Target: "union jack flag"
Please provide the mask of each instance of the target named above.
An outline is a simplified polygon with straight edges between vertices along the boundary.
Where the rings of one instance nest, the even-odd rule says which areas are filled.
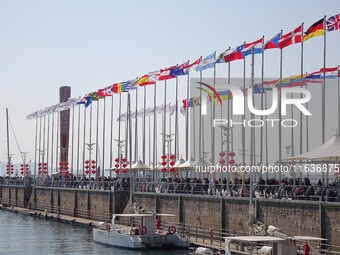
[[[327,31],[331,31],[338,30],[340,27],[340,14],[337,14],[331,17],[327,20]]]

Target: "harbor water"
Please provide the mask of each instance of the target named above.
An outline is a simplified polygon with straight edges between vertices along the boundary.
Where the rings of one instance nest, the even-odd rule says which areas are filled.
[[[136,251],[120,249],[94,242],[92,236],[92,231],[80,226],[72,226],[72,225],[44,219],[45,218],[35,218],[31,216],[11,212],[4,210],[0,210],[0,254],[7,255],[55,255],[126,255],[130,254],[137,255],[164,255],[168,254],[185,255],[189,254],[189,251],[161,251],[157,250],[153,251]]]

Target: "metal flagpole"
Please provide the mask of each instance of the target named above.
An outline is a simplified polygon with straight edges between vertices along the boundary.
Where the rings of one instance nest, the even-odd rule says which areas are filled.
[[[211,163],[214,167],[215,163],[215,128],[213,127],[211,127]],[[212,100],[212,110],[211,123],[213,123],[215,118],[216,107]],[[213,78],[213,87],[216,88],[216,70],[215,65],[214,63]],[[216,50],[214,53],[214,60],[216,60]]]
[[[58,162],[59,158],[58,156],[59,150],[58,151],[59,146],[59,142],[60,130],[60,112],[58,112],[57,115],[57,127],[56,134],[57,132],[56,141],[56,170],[58,173],[58,164],[59,160]]]
[[[38,118],[36,118],[35,136],[35,139],[34,152],[35,150],[34,155],[34,183],[36,183],[36,167],[37,163],[36,165],[37,161],[36,163],[37,159],[37,143],[38,135],[37,137],[38,127]],[[7,114],[7,109],[6,112]],[[53,135],[52,138],[53,140]]]
[[[338,67],[338,130],[337,134],[340,134],[340,85],[339,70],[339,64]]]
[[[71,136],[72,134],[71,147],[71,173],[73,177],[74,171],[73,166],[74,146],[74,134],[75,136],[74,128],[75,114],[74,105],[72,105],[72,131]]]
[[[326,65],[326,16],[324,16],[324,54],[323,73],[323,77],[322,96],[322,144],[326,143],[325,142],[325,130],[326,116],[325,118],[326,112],[325,98],[326,96],[326,81],[325,77]],[[327,171],[326,176],[326,183],[328,187],[329,172],[330,171]],[[322,176],[322,182],[324,185],[325,181],[325,174],[323,171]]]
[[[135,144],[134,159],[136,163],[138,159],[138,131],[137,133],[138,127],[138,118],[137,114],[138,110],[138,89],[136,89],[136,93],[135,106],[135,135],[134,139],[135,143],[134,146]]]
[[[202,89],[201,91],[202,86],[200,82],[200,90],[199,96],[200,100],[199,115],[199,143],[198,158],[201,159],[202,157]],[[202,71],[200,71],[200,81],[201,83],[202,81]]]
[[[260,87],[261,91],[261,110],[263,110],[264,104],[264,92],[265,94],[264,85],[264,52],[265,52],[263,48],[264,46],[264,35],[262,38],[262,50],[261,73],[261,82],[262,86]],[[263,162],[263,126],[261,126],[260,129],[260,163],[262,166]],[[261,120],[263,123],[264,118],[263,114],[262,116],[261,114]],[[261,178],[263,174],[261,170]]]
[[[166,92],[167,88],[167,84],[165,79],[164,83],[165,81],[164,92],[164,104],[163,121],[163,145],[162,154],[165,155],[166,155],[166,143],[165,145],[166,141],[166,98],[167,92],[166,94],[167,90]],[[165,178],[165,172],[163,172],[163,178]]]
[[[129,148],[129,167],[130,185],[130,203],[132,206],[133,202],[133,189],[134,191],[133,182],[132,163],[132,134],[131,121],[130,96],[130,90],[128,90],[127,104],[128,108],[128,113],[126,122],[128,125],[129,130],[128,134]]]
[[[128,116],[131,116],[131,113],[128,112],[129,108],[129,106],[130,105],[126,104],[126,111],[127,115],[126,113],[125,128],[125,157],[126,159],[128,155],[129,143],[128,139],[131,139],[128,136]],[[132,160],[131,158],[130,160]],[[129,91],[128,92],[129,94]]]
[[[96,180],[98,183],[99,178],[99,174],[98,167],[100,166],[99,161],[99,116],[100,102],[98,98],[97,105],[96,122],[96,153],[95,157],[97,170],[96,168]]]
[[[226,164],[229,168],[229,164],[230,156],[229,158],[230,148],[230,138],[232,138],[232,129],[230,129],[230,119],[232,112],[230,107],[231,105],[231,99],[230,94],[228,89],[228,98],[227,109],[228,127],[229,129],[227,133],[227,147]],[[226,180],[227,188],[228,194],[230,190],[229,188],[230,176],[230,171],[228,170],[226,176]],[[229,86],[231,78],[230,75],[231,69],[231,65],[229,61],[228,64],[228,75],[227,82]],[[223,131],[221,128],[221,153],[223,150]],[[223,113],[222,115],[223,109],[222,104],[221,106],[221,120],[223,117]],[[231,150],[233,150],[232,147]]]
[[[92,111],[93,105],[91,102],[90,108],[90,112],[89,123],[90,127],[89,132],[89,143],[88,147],[89,151],[89,160],[91,167],[90,169],[89,167],[89,180],[91,180],[92,172],[91,174],[92,168],[92,162],[91,155],[92,151],[91,153],[92,141],[91,142],[92,138]]]
[[[176,75],[176,83],[175,100],[175,148],[174,152],[176,159],[180,159],[179,158],[178,152],[179,154],[178,147],[178,135],[179,137],[178,131],[179,133],[178,124],[178,78]],[[171,135],[171,130],[170,132],[170,137]],[[171,116],[170,117],[171,119]]]
[[[249,204],[250,214],[253,215],[253,209],[252,211],[253,203],[253,175],[252,171],[250,171],[249,176],[249,185],[250,183],[249,190]],[[254,106],[254,90],[253,92],[254,84],[254,47],[252,47],[251,74],[251,95],[247,95],[252,97],[253,104]],[[250,152],[251,150],[250,156],[251,154],[250,163],[251,166],[254,165],[254,157],[255,157],[254,153],[254,149],[255,143],[254,145],[255,132],[254,127],[251,127],[251,147]],[[255,114],[251,113],[251,119],[254,119],[254,115]]]
[[[103,101],[103,132],[102,130],[103,139],[102,144],[103,142],[102,157],[102,165],[101,163],[102,169],[102,175],[101,173],[102,181],[102,185],[104,185],[105,163],[105,140],[106,122],[106,104],[106,100],[104,96]],[[103,188],[105,187],[103,186],[102,186]],[[98,103],[99,105],[99,102]]]
[[[190,156],[189,155],[189,109],[188,105],[189,101],[189,83],[190,79],[189,74],[188,72],[187,79],[187,84],[186,101],[186,128],[185,126],[186,130],[186,160],[189,160]]]
[[[309,149],[309,120],[307,115],[305,116],[306,118],[305,122],[306,120],[306,150],[308,153]],[[306,102],[306,108],[308,111],[309,106],[309,102]],[[306,81],[306,89],[308,89],[308,84]],[[307,178],[309,178],[309,170],[307,173]]]
[[[303,118],[302,111],[300,111],[300,152],[299,150],[300,155],[302,154],[303,150]],[[303,79],[303,71],[304,73],[303,64],[303,48],[304,42],[302,39],[301,44],[301,63],[300,80],[302,83]],[[291,156],[294,156],[293,136],[292,134],[292,153]],[[302,23],[302,30],[303,32],[304,23]],[[300,98],[304,97],[303,96],[302,92],[300,95]],[[301,87],[302,89],[303,85],[301,82]],[[293,134],[293,126],[292,128],[292,132]],[[293,108],[293,104],[291,107]]]
[[[246,157],[245,150],[245,127],[243,124],[242,129],[242,165],[245,166],[245,155]],[[246,73],[246,61],[244,57],[243,61],[244,62],[243,71],[243,92],[245,95],[246,87],[245,89],[246,83],[245,79]],[[245,123],[245,113],[242,117],[243,123]],[[246,100],[244,100],[244,109],[246,109],[245,104],[246,104]],[[245,41],[244,44],[246,43]]]
[[[41,158],[41,154],[42,146],[41,148],[42,138],[42,116],[40,116],[39,121],[39,150],[38,148],[39,153],[39,157],[38,161],[40,165],[39,167],[41,171],[42,167],[41,162],[42,164]],[[39,176],[39,173],[38,174]]]
[[[46,157],[47,169],[47,173],[48,175],[49,161],[49,145],[50,129],[50,113],[48,113],[47,116],[47,142]],[[52,174],[52,169],[51,172]]]
[[[83,165],[82,178],[84,179],[86,178],[85,173],[85,165],[86,157],[85,155],[86,149],[85,145],[86,147],[86,107],[84,107],[84,116],[83,131],[84,129],[83,138]]]
[[[54,131],[54,125],[55,127],[54,120],[54,113],[55,113],[53,110],[52,117],[52,127],[51,134],[52,132],[51,139],[51,172],[53,172],[54,154],[54,136],[55,138]],[[58,171],[58,169],[55,170]]]
[[[118,116],[119,116],[118,121],[118,139],[117,148],[118,154],[118,158],[121,159],[122,148],[121,145],[121,123],[122,119],[121,112],[122,104],[121,102],[122,98],[122,94],[120,91],[119,96],[119,106],[118,113],[119,111]]]
[[[156,82],[154,85],[154,102],[153,111],[154,115],[153,126],[153,134],[154,132],[153,141],[153,181],[157,181],[155,179],[156,163],[156,139],[157,135],[156,126],[156,102],[157,98],[156,91],[157,93],[156,86]]]
[[[44,166],[45,160],[45,141],[46,133],[45,135],[46,125],[46,115],[44,115],[43,120],[43,148],[41,154],[42,152],[42,176],[46,177],[45,176],[44,170],[45,164]]]
[[[281,117],[282,109],[281,104],[281,100],[282,82],[282,48],[280,48],[280,80],[279,97],[279,133],[279,144],[278,148],[279,158],[279,163],[281,166],[282,158],[282,134]],[[279,171],[279,179],[281,182],[281,171]]]
[[[144,104],[143,121],[143,146],[142,144],[143,148],[142,152],[143,154],[143,162],[145,165],[146,159],[145,153],[146,149],[146,86],[144,86]],[[150,155],[150,151],[149,149],[149,153]],[[149,128],[150,130],[150,127]]]
[[[303,129],[303,120],[302,111],[300,111],[300,154],[302,154],[302,147]],[[303,87],[303,83],[302,83],[304,79],[303,76],[303,46],[304,44],[302,39],[301,41],[301,69],[300,76],[301,88]],[[291,130],[291,156],[292,158],[295,154],[294,143],[294,128],[292,125]],[[300,183],[301,185],[303,174],[301,170],[300,169],[300,176],[299,174],[300,179]],[[293,109],[293,105],[291,105],[291,113],[292,119],[294,119],[293,115],[294,113]],[[302,26],[301,31],[303,32],[304,23],[302,23],[301,28]],[[300,97],[301,99],[303,96],[301,92]],[[291,98],[294,98],[293,94],[291,94]],[[295,182],[295,177],[293,183]]]
[[[149,147],[149,151],[148,153],[149,157],[149,161],[148,163],[151,167],[151,113],[148,117],[148,125],[149,123],[148,128],[149,132],[148,133]]]
[[[109,154],[110,158],[110,173],[109,177],[112,178],[113,159],[113,128],[114,110],[114,102],[113,95],[111,95],[111,111],[110,118],[111,122],[110,129],[110,153]]]
[[[76,175],[78,179],[79,177],[79,162],[80,146],[80,105],[78,105],[78,121],[77,138],[77,168]]]

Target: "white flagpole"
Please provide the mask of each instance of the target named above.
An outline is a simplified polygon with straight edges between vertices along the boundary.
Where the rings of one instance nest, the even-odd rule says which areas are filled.
[[[111,114],[110,121],[111,119],[110,128],[110,148],[109,146],[110,151],[109,156],[110,154],[110,174],[109,176],[111,179],[112,175],[113,159],[113,127],[114,111],[114,99],[112,94],[111,97]]]
[[[166,94],[167,87],[167,83],[165,79],[164,88],[164,104],[163,121],[163,145],[162,154],[165,155],[166,155],[166,100],[167,92]],[[163,178],[165,178],[165,172],[163,172]],[[169,158],[169,155],[168,156]]]
[[[325,132],[326,116],[325,118],[326,112],[326,107],[325,102],[326,98],[326,81],[325,77],[326,59],[326,16],[324,16],[324,54],[323,73],[323,77],[322,96],[322,144],[326,143],[325,142]],[[328,187],[329,175],[329,171],[327,171],[326,176],[326,184]],[[322,179],[323,184],[325,184],[325,174],[323,171],[322,176],[323,181]]]
[[[300,152],[299,150],[300,155],[302,154],[303,150],[303,116],[301,110],[300,112]],[[303,59],[304,61],[303,54],[303,48],[304,42],[302,39],[301,44],[301,64],[300,79],[302,82],[303,78],[304,69],[303,66]],[[293,135],[292,136],[292,152],[291,156],[294,156]],[[304,22],[303,24],[302,22],[302,34],[303,32]],[[300,97],[301,99],[303,96],[301,92]],[[301,89],[303,86],[303,84],[301,84]],[[292,128],[292,133],[293,131],[293,126]],[[291,107],[293,108],[293,104]]]
[[[189,160],[190,156],[189,155],[189,109],[188,105],[189,101],[189,81],[190,79],[189,74],[188,72],[187,79],[187,84],[186,101],[186,117],[185,115],[186,120],[185,125],[186,125],[185,129],[186,128],[186,160]]]
[[[282,48],[280,48],[280,81],[279,98],[279,135],[278,152],[279,159],[279,163],[281,166],[282,158],[282,134],[281,117],[282,110],[281,103],[282,79]],[[281,183],[281,171],[279,171],[279,180]],[[281,29],[281,33],[282,35],[282,31]]]
[[[106,118],[105,116],[106,114],[106,99],[104,96],[103,101],[103,125],[102,129],[103,129],[102,133],[103,137],[102,137],[103,139],[102,144],[103,142],[102,156],[102,160],[101,164],[102,172],[101,176],[102,178],[102,184],[104,184],[105,165],[105,141],[106,121],[105,122]],[[98,103],[99,105],[99,100]],[[104,188],[103,185],[102,187]]]
[[[144,92],[144,104],[143,121],[143,150],[142,149],[143,157],[143,161],[144,165],[146,161],[145,155],[146,145],[146,87],[145,85],[143,90]],[[149,149],[149,153],[150,155],[150,151]],[[150,130],[150,127],[149,128]],[[150,162],[149,163],[150,165]]]
[[[82,178],[84,179],[86,178],[85,171],[85,165],[86,157],[85,155],[86,149],[85,145],[86,147],[86,109],[84,105],[84,112],[83,129],[84,130],[83,137],[83,169]]]
[[[246,157],[245,150],[245,128],[246,127],[242,126],[242,165],[245,166],[245,155]],[[243,70],[243,92],[244,94],[246,90],[245,89],[246,83],[245,79],[246,73],[246,62],[244,57],[243,65],[244,63]],[[245,121],[245,113],[242,117],[243,124]],[[246,109],[246,100],[244,100],[244,109]],[[245,41],[244,44],[246,43]]]
[[[134,138],[135,144],[134,159],[136,163],[138,159],[138,131],[137,133],[138,127],[138,119],[137,115],[138,109],[138,89],[134,89],[136,90],[135,105],[136,103],[135,108],[135,136]]]
[[[79,177],[79,161],[80,145],[80,105],[78,105],[78,121],[77,138],[77,173],[76,175],[78,179]],[[53,125],[52,123],[52,127],[53,129]],[[53,130],[52,133],[53,135]],[[53,140],[53,137],[52,138]]]
[[[74,166],[73,162],[74,152],[74,137],[75,133],[74,130],[75,114],[74,105],[72,105],[72,131],[71,136],[72,134],[71,147],[71,160],[70,158],[71,162],[70,166],[71,168],[71,173],[73,177],[74,172],[73,167],[74,169],[73,165]],[[48,132],[49,134],[49,131]],[[48,146],[47,147],[48,149]]]

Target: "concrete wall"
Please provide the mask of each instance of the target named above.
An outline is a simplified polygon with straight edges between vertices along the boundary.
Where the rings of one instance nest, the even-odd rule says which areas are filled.
[[[222,228],[231,233],[248,234],[249,230],[247,223],[249,212],[249,202],[247,198],[229,198],[213,196],[198,196],[169,194],[141,193],[134,193],[134,202],[146,209],[155,211],[159,213],[169,213],[177,215],[170,220],[176,223],[182,223],[193,226],[202,226],[206,228]],[[7,186],[0,186],[0,200],[11,205],[27,206],[29,196],[33,208],[44,210],[59,210],[72,215],[75,207],[80,217],[90,217],[105,220],[113,213],[129,212],[128,202],[130,193],[124,191],[64,189],[57,188],[37,187],[32,190],[23,187]],[[327,238],[332,244],[340,245],[340,203],[334,202],[302,201],[257,199],[255,208],[257,219],[267,225],[274,225],[288,235],[309,235]]]

